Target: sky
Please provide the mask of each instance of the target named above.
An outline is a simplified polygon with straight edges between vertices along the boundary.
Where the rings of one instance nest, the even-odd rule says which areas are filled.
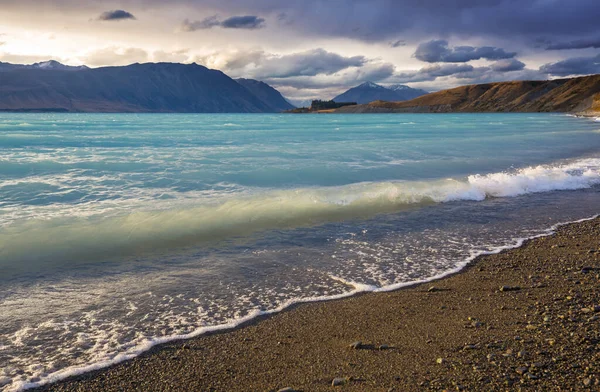
[[[261,0],[0,0],[0,61],[25,64],[53,59],[69,65],[87,65],[91,67],[125,65],[137,62],[169,62],[196,63],[225,72],[228,76],[259,79],[275,87],[295,103],[315,98],[329,99],[351,87],[369,81],[384,85],[401,84],[432,91],[468,84],[497,81],[546,79],[600,73],[600,0],[306,0],[298,1]]]

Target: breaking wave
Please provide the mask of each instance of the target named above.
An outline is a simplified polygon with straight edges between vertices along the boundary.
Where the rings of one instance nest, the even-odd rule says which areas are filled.
[[[349,219],[367,217],[423,205],[463,200],[468,201],[480,201],[487,198],[512,197],[526,194],[559,190],[571,190],[587,188],[600,183],[600,159],[590,158],[562,164],[529,167],[511,171],[440,180],[393,182],[361,183],[338,187],[311,188],[271,191],[256,195],[231,198],[208,204],[193,205],[183,208],[154,211],[149,210],[134,212],[123,216],[104,218],[65,218],[45,220],[32,220],[7,227],[0,232],[0,268],[16,262],[61,260],[66,261],[134,255],[145,252],[217,241],[251,234],[261,230],[299,227]]]

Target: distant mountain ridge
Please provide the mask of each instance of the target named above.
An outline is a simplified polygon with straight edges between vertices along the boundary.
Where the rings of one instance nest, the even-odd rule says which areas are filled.
[[[332,99],[336,102],[356,102],[359,104],[364,104],[379,100],[388,101],[403,101],[408,100],[427,94],[428,92],[424,90],[416,89],[403,85],[395,85],[386,87],[370,82],[366,82],[358,86],[354,87]]]
[[[279,91],[264,82],[252,79],[239,78],[235,80],[251,92],[264,103],[279,112],[296,108],[284,98]]]
[[[278,92],[262,82],[250,81],[239,83],[220,71],[212,70],[196,64],[158,63],[133,64],[128,66],[95,68],[67,66],[53,60],[29,65],[20,65],[0,63],[0,111],[49,111],[72,112],[158,112],[223,113],[228,112],[251,113],[280,112],[283,98]],[[256,88],[247,88],[250,84],[259,86]]]
[[[70,66],[62,64],[60,62],[53,60],[47,60],[49,61],[40,62],[29,65],[13,64],[0,62],[0,72],[4,72],[9,71],[20,69],[29,69],[52,70],[82,70],[90,68],[84,65],[80,66]]]
[[[574,78],[542,81],[515,81],[463,86],[428,94],[408,101],[400,102],[392,102],[378,101],[367,104],[345,107],[335,111],[341,113],[435,113],[458,112],[570,112],[586,114],[592,114],[600,112],[600,74]]]

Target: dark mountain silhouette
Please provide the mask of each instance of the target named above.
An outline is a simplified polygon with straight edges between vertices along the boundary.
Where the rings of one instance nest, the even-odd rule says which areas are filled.
[[[235,80],[247,89],[264,103],[278,112],[288,110],[296,108],[284,98],[279,91],[264,82],[252,79],[247,79],[241,78]]]
[[[279,108],[271,105],[253,94],[250,90],[221,72],[195,64],[159,63],[134,64],[121,67],[105,67],[92,69],[85,67],[70,67],[52,61],[25,66],[0,63],[0,111],[49,111],[82,112],[235,112],[247,113],[260,112],[280,112]]]

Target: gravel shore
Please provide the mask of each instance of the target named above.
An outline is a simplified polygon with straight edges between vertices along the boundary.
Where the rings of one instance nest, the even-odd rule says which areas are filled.
[[[336,301],[301,305],[271,317],[256,321],[236,330],[161,346],[133,360],[102,370],[37,389],[45,391],[320,391],[397,391],[452,390],[479,391],[514,390],[600,390],[600,219],[562,226],[554,235],[529,241],[522,247],[495,255],[480,257],[462,272],[431,284],[416,286],[389,293],[367,294]]]

